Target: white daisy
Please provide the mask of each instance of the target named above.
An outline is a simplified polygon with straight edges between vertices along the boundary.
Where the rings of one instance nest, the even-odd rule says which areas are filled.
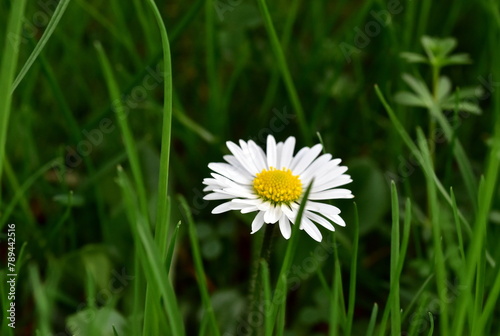
[[[274,224],[278,221],[282,235],[288,240],[291,235],[291,223],[295,223],[299,208],[305,191],[310,182],[314,179],[299,228],[304,230],[316,241],[322,241],[322,234],[316,226],[318,224],[331,231],[335,230],[332,222],[345,227],[345,222],[339,215],[341,211],[337,207],[316,201],[321,200],[354,198],[351,191],[340,187],[353,181],[346,173],[347,167],[339,166],[341,159],[333,159],[331,154],[324,154],[318,157],[322,150],[322,144],[303,148],[294,156],[295,138],[290,136],[285,142],[276,143],[274,137],[269,135],[267,139],[267,154],[253,141],[239,141],[240,146],[228,140],[227,147],[233,155],[225,155],[224,159],[228,163],[211,163],[207,166],[213,171],[212,178],[207,178],[202,181],[206,186],[203,190],[211,192],[203,198],[209,200],[230,200],[212,209],[212,213],[217,214],[232,210],[239,210],[243,213],[258,212],[252,223],[252,234],[262,228],[264,224]]]

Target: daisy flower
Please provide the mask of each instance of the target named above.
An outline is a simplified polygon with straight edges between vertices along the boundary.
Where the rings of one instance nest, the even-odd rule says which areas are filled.
[[[279,223],[280,230],[284,238],[289,239],[291,235],[291,224],[296,222],[299,208],[307,186],[313,179],[313,184],[305,206],[299,228],[305,231],[319,243],[322,239],[322,235],[316,224],[320,225],[331,231],[335,230],[332,222],[345,227],[345,222],[339,215],[341,211],[337,207],[317,201],[325,200],[354,198],[350,190],[339,187],[352,182],[351,176],[345,174],[347,167],[339,166],[341,159],[333,159],[331,154],[321,154],[322,144],[303,148],[294,155],[295,137],[290,137],[284,142],[277,142],[270,134],[267,139],[267,153],[252,140],[247,142],[240,140],[238,145],[230,141],[226,143],[231,154],[223,157],[227,163],[211,163],[207,166],[213,171],[212,178],[203,179],[204,191],[211,192],[205,196],[204,200],[229,200],[212,209],[212,214],[218,214],[231,210],[238,210],[242,213],[258,212],[251,225],[252,234],[261,229],[263,225]]]

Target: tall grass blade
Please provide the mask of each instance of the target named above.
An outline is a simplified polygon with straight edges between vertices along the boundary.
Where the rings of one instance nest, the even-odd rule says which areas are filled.
[[[118,182],[121,187],[126,205],[127,212],[131,226],[135,243],[138,251],[135,252],[139,254],[141,265],[145,271],[148,284],[154,293],[158,292],[163,298],[162,302],[166,316],[169,322],[169,327],[172,334],[181,336],[185,335],[183,321],[179,309],[176,296],[159,252],[149,228],[139,208],[137,208],[133,187],[122,168],[118,166]]]
[[[220,335],[220,333],[213,309],[211,303],[207,285],[199,243],[195,225],[188,204],[183,196],[179,196],[179,201],[183,214],[185,217],[188,224],[188,230],[195,267],[197,281],[206,314],[208,314],[213,335]]]
[[[71,0],[60,0],[49,22],[46,27],[42,36],[35,47],[31,54],[23,66],[12,85],[11,92],[14,92],[17,87],[31,67],[41,52],[52,35],[55,29],[59,23]],[[21,2],[25,2],[24,0]]]
[[[311,141],[309,129],[305,117],[304,111],[290,73],[288,65],[278,38],[265,0],[258,0],[258,3],[270,41],[271,46],[286,87],[288,94],[297,117],[301,134],[305,142],[308,143]]]
[[[432,235],[434,250],[434,258],[436,273],[436,282],[439,298],[442,303],[447,302],[446,293],[447,288],[446,287],[447,280],[446,269],[446,265],[444,260],[442,242],[442,236],[439,201],[437,195],[436,185],[430,176],[430,173],[433,169],[433,162],[431,154],[430,154],[427,142],[422,130],[418,127],[417,132],[418,141],[423,160],[423,169],[427,171],[426,178],[427,192],[429,207],[429,219],[432,226]],[[440,331],[442,335],[449,335],[448,310],[448,304],[440,304]]]
[[[369,323],[367,329],[366,336],[372,336],[374,333],[376,323],[378,312],[378,304],[376,303],[374,303],[370,317]]]
[[[116,118],[120,127],[124,144],[130,164],[135,185],[138,194],[138,198],[142,214],[147,223],[149,223],[147,200],[145,185],[142,172],[136,143],[127,120],[127,116],[124,111],[124,109],[121,105],[121,101],[120,91],[114,75],[108,58],[102,46],[99,42],[95,42],[95,47],[98,53],[100,63],[104,74],[110,97],[116,113]]]
[[[302,198],[300,206],[297,214],[296,221],[293,226],[290,240],[288,241],[288,245],[286,250],[281,269],[279,274],[277,283],[274,290],[270,314],[272,321],[276,321],[279,309],[285,309],[284,303],[286,299],[287,291],[287,286],[286,275],[289,271],[298,245],[298,239],[302,217],[308,197],[314,182],[314,178],[309,184]]]
[[[271,303],[272,296],[271,295],[271,285],[270,280],[269,267],[267,263],[263,258],[260,261],[261,273],[260,271],[261,277],[261,281],[263,285],[264,301],[265,304],[264,307]],[[272,332],[273,322],[270,318],[270,313],[269,315],[267,310],[264,313],[264,331],[265,336],[272,336]]]
[[[43,336],[50,335],[52,334],[52,332],[49,321],[52,314],[48,296],[47,295],[48,293],[41,281],[37,265],[32,264],[28,266],[28,272],[32,287],[36,305],[36,309],[38,316],[38,324],[40,331]]]
[[[170,161],[171,139],[172,108],[173,100],[172,71],[170,45],[166,28],[158,8],[154,0],[149,0],[148,2],[156,20],[160,33],[163,53],[164,71],[164,94],[163,117],[161,145],[158,197],[157,214],[155,227],[157,231],[163,225],[168,227],[169,223],[168,212],[168,192]]]
[[[19,0],[11,2],[11,9],[8,18],[5,42],[2,53],[2,57],[0,67],[0,181],[1,183],[4,163],[5,151],[12,101],[12,94],[11,87],[18,60],[21,35],[21,31],[24,12],[26,4],[26,0]],[[0,189],[0,203],[2,198]]]
[[[345,331],[346,335],[351,335],[354,313],[356,294],[357,263],[359,243],[359,220],[357,204],[355,202],[353,203],[354,209],[354,227],[353,246],[352,251],[350,272],[349,293],[349,299],[347,315]]]

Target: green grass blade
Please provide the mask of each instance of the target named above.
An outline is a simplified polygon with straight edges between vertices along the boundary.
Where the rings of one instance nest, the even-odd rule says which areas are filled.
[[[146,272],[146,278],[153,291],[160,293],[163,298],[163,304],[172,334],[181,336],[185,334],[182,318],[179,309],[176,296],[166,270],[164,266],[159,252],[149,228],[146,222],[136,204],[133,187],[122,168],[118,166],[118,182],[122,190],[126,204],[126,208],[132,229],[135,242],[137,248],[142,266]]]
[[[211,1],[205,1],[205,50],[206,54],[205,63],[206,68],[208,85],[210,93],[209,110],[211,129],[215,134],[223,135],[227,122],[227,111],[221,110],[223,104],[222,101],[222,96],[216,62],[216,39],[214,13],[214,3]]]
[[[398,277],[400,277],[404,264],[407,250],[409,242],[409,238],[411,229],[412,211],[412,207],[410,198],[407,198],[405,206],[405,213],[403,231],[403,236],[401,242],[401,246],[399,254],[399,258],[397,271],[398,273]]]
[[[60,0],[55,10],[53,15],[45,29],[44,33],[38,42],[28,59],[23,66],[16,78],[11,89],[13,93],[17,87],[31,67],[41,52],[52,35],[68,6],[71,0]],[[21,2],[25,2],[24,0]]]
[[[29,189],[39,179],[50,169],[56,166],[61,164],[61,159],[53,159],[45,164],[35,171],[32,175],[28,177],[16,192],[10,201],[7,205],[4,212],[0,217],[0,231],[2,230],[8,219],[17,205],[23,198]],[[31,227],[36,231],[34,232],[38,232],[38,228],[35,226]],[[31,225],[35,224],[32,222],[27,222]]]
[[[481,201],[479,203],[472,239],[467,255],[465,269],[462,280],[462,284],[467,290],[467,292],[471,290],[478,262],[481,260],[481,252],[483,248],[484,240],[487,232],[489,215],[497,187],[498,177],[500,165],[500,91],[496,90],[493,97],[495,118],[494,133],[490,150],[487,160],[483,191],[480,196]],[[456,323],[452,333],[458,335],[464,333],[464,321],[466,312],[469,306],[468,295],[463,292],[459,299],[455,316]],[[500,68],[496,67],[495,76],[500,75]]]
[[[388,113],[391,121],[405,143],[420,164],[423,165],[423,161],[422,156],[419,149],[411,139],[401,123],[399,121],[394,112],[384,97],[379,88],[378,85],[375,85],[375,90],[378,97],[381,102]],[[438,189],[447,202],[451,205],[452,201],[446,190],[433,171],[424,170],[424,174],[430,174],[433,179]],[[472,232],[471,227],[469,223],[463,214],[459,210],[458,214],[467,231],[469,234]]]
[[[379,335],[381,336],[385,334],[387,321],[389,317],[389,313],[391,313],[391,331],[393,327],[398,331],[400,327],[400,323],[395,323],[401,319],[399,305],[399,283],[397,273],[399,259],[399,206],[397,189],[394,180],[391,183],[391,207],[392,211],[391,248],[390,271],[390,290],[379,327]]]
[[[116,117],[121,131],[124,144],[130,164],[138,196],[141,211],[147,223],[149,223],[148,217],[148,211],[146,191],[135,140],[127,120],[127,116],[124,112],[124,108],[120,105],[115,107]],[[102,46],[99,42],[95,42],[95,47],[98,53],[100,63],[106,82],[111,100],[115,106],[116,102],[121,102],[120,91],[112,70],[109,60]]]
[[[270,280],[269,267],[267,263],[263,258],[260,261],[261,273],[260,271],[261,277],[261,281],[263,285],[264,303],[271,303],[271,287]],[[264,315],[264,328],[266,336],[272,336],[272,332],[273,322],[270,318],[270,315],[265,312]]]
[[[453,129],[439,107],[433,104],[430,110],[431,115],[437,120],[448,141],[453,143],[453,152],[456,159],[470,198],[471,202],[475,209],[477,208],[477,183],[472,168],[471,164],[459,140],[454,135]]]
[[[284,295],[282,304],[281,305],[278,312],[277,321],[277,325],[276,336],[283,336],[285,331],[286,306],[286,302],[287,298],[286,295]],[[285,288],[287,280],[285,275],[283,275],[280,282],[282,283],[282,287]],[[271,333],[272,335],[272,331],[271,329]]]
[[[430,274],[426,279],[420,287],[406,308],[403,314],[402,321],[406,321],[410,312],[412,312],[412,308],[423,295],[424,291],[427,287],[430,282],[434,277],[434,274]]]
[[[47,291],[42,284],[37,266],[33,264],[28,266],[29,277],[31,281],[31,286],[33,290],[34,300],[36,305],[36,309],[38,317],[38,325],[40,329],[43,336],[52,335],[52,332],[49,321],[52,314],[48,296],[47,295]]]
[[[22,188],[16,176],[13,168],[9,160],[6,156],[4,162],[5,175],[7,180],[11,186],[11,189],[16,193]],[[25,193],[20,194],[19,205],[23,212],[25,216],[26,221],[29,222],[29,225],[34,225],[35,220],[32,212],[29,206],[27,194]],[[2,225],[0,222],[0,232]],[[6,216],[7,219],[10,216]]]
[[[169,243],[167,252],[165,260],[166,264],[166,268],[169,273],[170,271],[171,265],[172,265],[176,242],[179,230],[181,225],[181,221],[179,221],[174,230]]]
[[[18,60],[19,49],[21,41],[20,40],[23,17],[26,4],[26,0],[19,0],[11,3],[11,10],[8,18],[5,42],[2,53],[2,58],[0,66],[0,183],[4,164],[5,151],[12,101],[12,94],[11,87]],[[0,203],[2,199],[1,192],[0,192]]]
[[[392,221],[391,244],[391,262],[390,266],[391,292],[390,296],[392,300],[387,304],[391,306],[391,335],[400,335],[401,331],[400,295],[399,278],[398,270],[400,247],[399,208],[398,195],[395,183],[393,181],[391,184],[392,212]]]
[[[354,313],[356,294],[356,288],[357,266],[358,253],[359,243],[359,219],[357,205],[354,201],[354,227],[353,246],[352,251],[350,272],[349,293],[349,300],[345,331],[346,335],[351,335]]]
[[[494,316],[494,312],[498,307],[498,298],[500,294],[500,275],[496,275],[493,285],[490,290],[488,297],[484,306],[484,308],[480,317],[475,331],[479,332],[479,336],[480,335],[484,334],[484,329],[490,319]]]
[[[374,333],[376,322],[378,311],[378,307],[377,303],[374,303],[370,317],[369,323],[367,329],[366,336],[372,336]]]
[[[294,84],[280,43],[278,38],[267,6],[265,0],[258,0],[258,3],[270,41],[271,46],[278,66],[281,72],[288,94],[297,117],[301,134],[305,142],[309,143],[311,140],[309,129],[305,118],[304,111]]]
[[[195,225],[188,204],[183,196],[179,196],[179,201],[183,214],[185,217],[188,224],[188,230],[195,267],[197,283],[200,291],[205,311],[209,316],[213,335],[220,335],[220,333],[213,309],[211,303],[207,285],[199,243]]]
[[[436,284],[438,291],[438,295],[441,302],[447,302],[446,293],[447,289],[446,286],[447,280],[446,269],[446,265],[444,260],[442,242],[442,235],[439,206],[439,201],[437,197],[437,192],[435,183],[430,177],[430,173],[433,169],[433,163],[426,139],[421,129],[417,128],[417,134],[418,140],[423,160],[423,169],[429,171],[426,175],[427,192],[429,205],[429,214],[432,227],[432,235],[434,250],[434,258],[436,273]],[[442,335],[449,335],[448,310],[448,305],[444,304],[440,304],[440,331]]]
[[[148,2],[156,20],[160,33],[162,45],[164,66],[164,95],[163,118],[159,175],[158,198],[156,223],[155,226],[157,230],[160,225],[168,226],[169,222],[168,213],[168,196],[169,170],[171,139],[172,107],[173,100],[172,85],[172,72],[170,46],[167,31],[160,13],[156,4],[153,0],[149,0]]]
[[[434,333],[434,321],[433,314],[430,312],[428,312],[429,319],[430,323],[430,328],[428,334],[428,336],[432,336]],[[444,334],[447,335],[449,334]]]
[[[273,102],[276,96],[277,91],[279,86],[280,74],[279,69],[273,67],[271,77],[269,83],[267,87],[265,96],[261,105],[259,115],[262,116],[267,115],[271,111]],[[293,26],[295,22],[301,1],[299,0],[293,0],[289,6],[288,15],[286,20],[281,38],[281,45],[283,50],[286,51],[290,39]]]
[[[424,319],[426,315],[426,310],[428,306],[428,295],[426,292],[421,298],[420,302],[416,311],[412,316],[412,318],[410,322],[410,327],[408,333],[409,336],[412,336],[420,334],[425,330],[423,325],[421,324],[425,323]]]
[[[284,302],[286,300],[287,290],[287,281],[281,281],[281,279],[286,278],[286,274],[288,273],[298,246],[298,239],[302,217],[308,197],[314,181],[314,178],[309,184],[304,194],[297,214],[296,221],[292,228],[291,238],[288,242],[287,248],[285,254],[273,295],[273,296],[270,314],[272,321],[276,321],[279,309],[285,309]]]
[[[329,329],[329,335],[333,336],[338,334],[342,307],[340,297],[342,289],[341,288],[341,270],[336,245],[336,240],[334,237],[333,241],[335,258],[334,256],[334,273],[332,277],[332,285],[330,306]],[[331,234],[334,235],[333,231]]]
[[[462,262],[466,262],[465,261],[464,242],[463,241],[462,230],[460,226],[460,220],[458,214],[458,208],[453,190],[453,188],[450,188],[450,193],[452,201],[452,207],[455,224],[455,228],[457,233],[458,245],[459,250]]]

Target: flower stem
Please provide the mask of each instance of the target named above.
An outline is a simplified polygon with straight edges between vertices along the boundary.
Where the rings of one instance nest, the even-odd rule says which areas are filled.
[[[252,319],[253,314],[259,314],[262,294],[262,285],[260,280],[260,264],[261,260],[265,260],[269,264],[274,231],[276,224],[266,225],[265,226],[265,231],[261,245],[259,257],[254,262],[250,283],[249,298],[246,317],[248,324],[252,329],[255,328],[250,334],[255,335],[259,335],[258,326],[254,326]],[[263,323],[261,327],[265,327]]]

